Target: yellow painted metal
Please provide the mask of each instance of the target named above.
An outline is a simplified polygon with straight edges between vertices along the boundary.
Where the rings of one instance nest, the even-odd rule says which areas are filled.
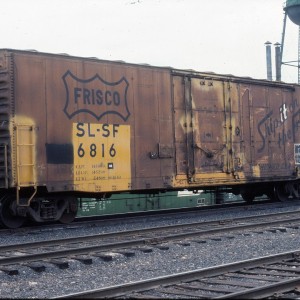
[[[34,129],[33,125],[17,124],[16,127],[16,170],[17,174],[16,178],[17,182],[16,187],[16,198],[18,206],[29,206],[31,201],[36,193],[37,191],[36,181],[35,166],[36,166],[35,159],[35,142]],[[21,187],[33,187],[34,190],[31,196],[26,203],[20,204],[20,199],[19,195]]]
[[[74,184],[77,190],[93,192],[110,191],[121,191],[130,190],[131,186],[131,166],[130,143],[130,125],[90,123],[73,123],[74,168]]]
[[[184,175],[178,175],[173,178],[173,187],[179,188],[183,188],[187,186],[187,185],[196,187],[200,185],[203,186],[214,186],[217,184],[224,184],[224,182],[231,182],[229,183],[233,185],[236,184],[243,182],[243,176],[237,181],[234,175],[230,173],[221,173],[214,172],[216,173],[206,174],[196,174],[193,178],[192,180],[188,180],[186,176]]]
[[[16,127],[16,147],[17,151],[16,155],[16,159],[17,169],[16,167],[17,175],[17,186],[20,187],[36,186],[35,163],[35,143],[34,130],[33,125],[18,124]]]

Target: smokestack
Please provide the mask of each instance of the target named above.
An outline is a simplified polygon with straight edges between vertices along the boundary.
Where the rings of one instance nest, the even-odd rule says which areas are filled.
[[[277,42],[277,43],[274,44],[275,48],[275,54],[276,70],[276,81],[281,81],[281,44]]]
[[[272,69],[271,52],[271,45],[272,43],[268,41],[265,43],[266,49],[266,56],[267,72],[267,79],[271,81],[272,81]]]

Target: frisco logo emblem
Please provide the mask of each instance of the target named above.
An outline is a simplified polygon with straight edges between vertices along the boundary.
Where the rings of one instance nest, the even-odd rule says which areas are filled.
[[[116,114],[126,122],[130,114],[127,103],[127,92],[129,84],[124,76],[118,82],[108,82],[104,80],[97,74],[88,79],[79,79],[68,70],[62,77],[66,91],[66,102],[63,110],[69,119],[73,118],[76,114],[87,113],[95,117],[99,121],[105,114]]]

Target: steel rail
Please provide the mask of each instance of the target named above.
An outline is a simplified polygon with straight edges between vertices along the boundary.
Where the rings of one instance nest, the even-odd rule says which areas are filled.
[[[300,278],[294,278],[296,279],[284,280],[283,280],[278,283],[269,284],[265,286],[258,287],[234,293],[230,293],[230,294],[218,297],[213,298],[215,299],[253,299],[264,298],[269,297],[275,294],[280,293],[288,292],[295,288],[299,286],[300,282]]]
[[[241,217],[236,218],[203,222],[196,222],[181,224],[170,225],[159,227],[151,227],[138,229],[134,230],[113,232],[100,234],[67,238],[34,242],[1,246],[0,247],[0,253],[8,251],[18,251],[21,249],[26,249],[59,245],[60,246],[67,244],[88,242],[108,238],[113,238],[128,235],[136,235],[148,233],[161,232],[172,231],[170,230],[188,229],[192,230],[192,227],[198,227],[202,226],[205,227],[218,225],[223,227],[204,230],[199,230],[197,234],[212,234],[222,232],[229,230],[233,231],[246,229],[255,226],[262,226],[283,224],[300,221],[300,211],[289,211],[287,212],[274,213],[265,215]],[[241,222],[248,222],[252,220],[256,221],[260,219],[279,217],[286,217],[296,215],[296,218],[283,219],[267,221],[259,223],[254,223],[232,226],[226,226],[226,224],[231,224]],[[193,232],[190,233],[186,232],[186,233],[174,235],[180,237],[189,236],[193,234]]]
[[[20,263],[38,261],[49,259],[73,256],[86,254],[100,256],[96,253],[102,252],[137,247],[141,247],[146,245],[150,246],[183,239],[207,236],[218,233],[233,232],[254,228],[265,227],[270,227],[277,225],[290,224],[294,222],[300,223],[300,217],[292,219],[282,219],[258,223],[254,223],[231,226],[226,226],[223,224],[219,224],[220,227],[211,229],[203,229],[185,232],[177,233],[176,230],[185,228],[192,230],[191,226],[201,226],[208,223],[194,223],[179,225],[160,227],[154,227],[130,231],[108,233],[100,235],[82,236],[73,238],[36,242],[32,243],[11,245],[0,247],[0,253],[7,256],[0,258],[0,266]],[[110,243],[103,243],[103,239],[121,237],[125,235],[134,236],[138,234],[152,234],[160,230],[165,235],[159,236],[141,237],[137,239],[129,239],[122,241]],[[20,252],[30,248],[34,249],[53,246],[62,247],[63,245],[67,245],[68,249],[52,250],[46,249],[46,252],[20,255]],[[99,244],[90,246],[84,245],[85,242],[95,241],[96,240],[102,240],[100,246]],[[18,251],[18,256],[11,255],[10,257],[8,251]],[[175,233],[170,234],[166,234],[166,230],[175,230]],[[237,218],[240,220],[245,220],[245,218]],[[269,217],[273,217],[277,214],[273,214]],[[262,217],[265,219],[266,215]]]
[[[93,298],[112,298],[124,296],[130,296],[131,293],[136,293],[143,292],[147,290],[156,289],[159,287],[197,280],[202,278],[216,276],[231,272],[236,272],[242,269],[257,267],[263,265],[291,259],[300,256],[300,251],[294,251],[242,261],[223,265],[174,274],[141,281],[133,282],[125,284],[90,290],[82,292],[65,295],[51,298],[54,299],[63,299],[70,298],[74,299]],[[288,291],[300,283],[300,278],[295,278],[297,279],[283,280],[278,283],[273,283],[263,286],[229,294],[215,297],[217,299],[249,299],[253,297],[266,297],[271,295],[278,291]]]
[[[31,233],[36,231],[39,232],[65,228],[73,228],[85,226],[101,226],[101,224],[118,224],[123,221],[128,223],[142,218],[145,219],[145,217],[150,219],[160,217],[169,217],[181,215],[185,215],[217,211],[216,212],[220,215],[224,211],[245,208],[245,209],[250,208],[251,209],[255,207],[259,209],[275,205],[276,206],[281,204],[286,205],[294,205],[300,202],[296,199],[290,200],[283,202],[272,202],[268,199],[262,198],[263,199],[258,199],[251,204],[247,204],[244,200],[229,201],[222,204],[217,204],[210,206],[202,206],[171,209],[164,209],[157,211],[135,212],[124,214],[96,216],[82,217],[77,217],[73,222],[68,224],[57,223],[42,223],[30,226],[30,225],[14,229],[0,228],[0,233],[8,234],[21,232],[21,234],[27,232]]]

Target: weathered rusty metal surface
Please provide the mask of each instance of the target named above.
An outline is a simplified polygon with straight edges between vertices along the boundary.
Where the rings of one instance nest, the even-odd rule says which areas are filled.
[[[181,75],[177,73],[173,78],[174,90],[175,132],[176,153],[181,153],[176,156],[177,175],[175,185],[182,186],[189,184],[206,186],[227,184],[231,185],[242,183],[295,179],[299,162],[296,164],[296,148],[300,140],[299,130],[300,104],[297,93],[289,86],[273,85],[253,80],[246,83],[244,79],[231,81],[227,78],[214,76],[207,78],[199,76],[188,76],[185,72]]]
[[[51,192],[65,191],[98,192],[102,193],[137,190],[146,190],[234,185],[254,182],[295,179],[300,161],[300,139],[299,130],[300,118],[299,87],[290,85],[235,77],[130,64],[14,50],[0,50],[1,133],[0,138],[0,187],[45,186]]]
[[[170,185],[174,167],[174,156],[171,102],[170,75],[168,70],[105,61],[84,59],[64,56],[9,50],[0,53],[0,61],[11,76],[7,76],[12,92],[7,96],[10,106],[7,111],[11,137],[9,165],[13,170],[10,176],[14,186],[19,182],[33,182],[39,186],[47,186],[50,192],[61,191],[71,191],[102,192],[164,188]],[[17,128],[24,125],[32,126],[34,143],[26,148],[19,148],[16,136]],[[31,168],[21,175],[17,171],[18,160],[22,153],[27,156],[33,155],[34,159],[30,160]],[[19,136],[20,141],[25,139]]]

